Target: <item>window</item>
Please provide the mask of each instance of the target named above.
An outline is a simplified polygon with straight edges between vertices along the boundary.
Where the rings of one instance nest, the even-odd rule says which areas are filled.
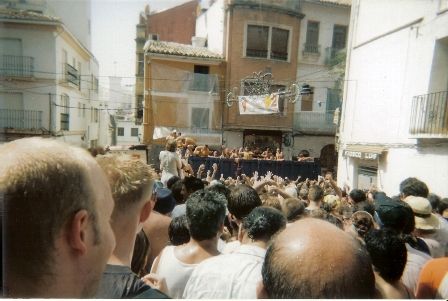
[[[301,111],[311,111],[313,110],[314,94],[310,94],[306,100],[303,96],[301,99]],[[314,93],[314,87],[310,87],[310,88]]]
[[[93,75],[91,75],[91,88],[94,92],[98,94],[98,78]]]
[[[332,48],[336,50],[338,50],[346,48],[346,47],[347,27],[345,26],[334,25],[333,35]]]
[[[319,22],[308,21],[307,26],[307,31],[305,47],[304,51],[307,52],[314,53],[318,53],[319,51],[319,42],[318,44],[319,38]]]
[[[137,118],[143,118],[144,105],[143,103],[144,99],[143,95],[138,95],[137,97],[138,107]]]
[[[124,136],[124,128],[122,127],[118,127],[117,130],[117,136]]]
[[[341,94],[341,90],[339,89],[328,89],[327,91],[326,110],[327,113],[334,113],[334,112],[340,105]]]
[[[209,75],[210,68],[209,66],[195,65],[194,64],[193,85],[191,91],[201,91],[206,92],[210,91],[209,84],[209,78],[208,73]]]
[[[144,76],[144,55],[143,53],[139,53],[138,56],[138,71],[137,76]]]
[[[131,136],[134,137],[138,137],[138,128],[131,128]]]
[[[94,108],[92,109],[91,110],[91,122],[93,123],[97,123],[98,121],[99,112],[98,109]]]
[[[85,117],[86,113],[85,115],[86,109],[85,104],[83,104],[82,107],[82,117],[85,118]]]
[[[61,126],[61,130],[69,130],[69,98],[67,95],[63,94],[62,96],[61,94]]]
[[[80,91],[81,89],[81,69],[82,67],[81,62],[78,62],[78,85]]]
[[[192,120],[191,125],[192,123],[192,128],[208,129],[209,127],[209,109],[207,108],[192,108]]]
[[[78,102],[78,117],[81,117],[81,104],[82,103]]]
[[[271,59],[276,60],[287,61],[288,59],[289,36],[290,30],[270,26],[248,25],[246,35],[246,57],[261,58]]]
[[[159,38],[158,34],[149,34],[148,40],[149,38],[149,40],[158,41],[159,39]]]
[[[283,61],[287,61],[288,57],[288,47],[289,31],[287,30],[276,28],[272,28],[272,32],[271,53],[271,59],[281,60]]]

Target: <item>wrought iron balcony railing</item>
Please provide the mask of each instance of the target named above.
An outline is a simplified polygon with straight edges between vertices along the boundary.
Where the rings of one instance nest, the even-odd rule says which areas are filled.
[[[312,53],[319,54],[321,46],[316,44],[314,44],[304,43],[304,49],[303,51],[308,53]]]
[[[413,97],[412,103],[411,116],[409,131],[414,138],[448,138],[448,94],[447,90],[442,92],[432,93]]]
[[[77,86],[79,85],[79,83],[78,70],[76,69],[72,66],[67,63],[66,66],[66,80],[71,83]]]
[[[0,128],[7,128],[21,130],[36,130],[42,128],[42,111],[19,110],[5,109],[0,109]]]
[[[34,57],[23,56],[3,55],[3,72],[4,76],[27,77],[34,77]]]
[[[316,112],[309,112],[303,111],[294,113],[294,117],[293,128],[294,131],[307,131],[328,132],[336,132],[336,125],[332,122],[334,122],[334,113]]]

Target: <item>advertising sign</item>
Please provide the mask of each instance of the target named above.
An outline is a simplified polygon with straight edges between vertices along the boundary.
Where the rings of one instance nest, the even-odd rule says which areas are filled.
[[[275,114],[279,113],[279,106],[278,102],[280,97],[278,93],[271,93],[273,94],[261,95],[238,96],[239,111],[241,115],[247,115],[251,114],[254,115]]]

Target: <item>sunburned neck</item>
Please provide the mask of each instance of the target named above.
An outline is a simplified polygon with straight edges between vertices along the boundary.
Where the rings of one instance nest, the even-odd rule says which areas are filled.
[[[217,248],[218,237],[208,240],[198,241],[190,238],[190,242],[184,245],[175,247],[175,255],[178,260],[184,263],[189,264],[197,264],[208,258],[215,256],[220,255],[220,253]]]

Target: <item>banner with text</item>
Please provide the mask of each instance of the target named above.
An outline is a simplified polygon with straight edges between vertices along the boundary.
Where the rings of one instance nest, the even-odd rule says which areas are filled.
[[[238,97],[239,103],[239,112],[241,115],[246,114],[252,114],[256,115],[265,114],[274,114],[279,113],[279,105],[278,101],[280,96],[276,93],[265,95],[260,95],[240,96]]]

